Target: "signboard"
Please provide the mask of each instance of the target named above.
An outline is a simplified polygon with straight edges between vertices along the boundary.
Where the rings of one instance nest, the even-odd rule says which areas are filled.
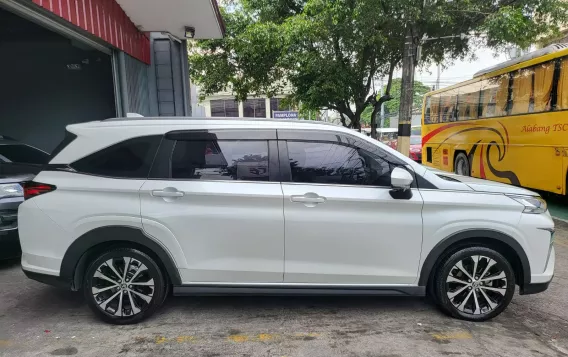
[[[299,118],[299,114],[298,111],[273,111],[273,118],[278,119],[297,119]]]

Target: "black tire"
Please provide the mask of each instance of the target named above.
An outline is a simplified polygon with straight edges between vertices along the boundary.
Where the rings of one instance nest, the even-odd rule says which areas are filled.
[[[92,261],[84,276],[83,289],[85,297],[89,306],[99,318],[106,322],[121,325],[138,323],[152,315],[163,303],[167,294],[167,281],[157,263],[149,256],[143,252],[130,248],[114,248],[100,254],[96,259]],[[124,269],[128,262],[128,268],[125,276]],[[111,261],[112,269],[106,262]],[[102,279],[101,275],[107,277]],[[96,294],[94,289],[98,289]]]
[[[457,174],[465,176],[470,176],[470,166],[468,158],[465,153],[459,152],[456,156],[454,163],[454,172]]]
[[[443,311],[456,318],[471,321],[483,321],[491,319],[500,314],[509,304],[515,292],[515,278],[513,269],[505,257],[495,250],[484,247],[468,247],[460,250],[446,257],[438,266],[434,282],[434,297]],[[478,260],[476,274],[482,278],[476,280],[476,276],[472,275],[476,260]],[[458,262],[474,280],[472,282],[458,266]],[[489,265],[488,271],[484,269]]]

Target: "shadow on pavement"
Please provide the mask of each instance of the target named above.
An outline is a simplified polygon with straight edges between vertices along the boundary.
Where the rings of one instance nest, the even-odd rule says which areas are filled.
[[[16,266],[20,265],[20,257],[16,257],[18,258],[13,258],[4,260],[0,260],[0,270],[12,268]]]

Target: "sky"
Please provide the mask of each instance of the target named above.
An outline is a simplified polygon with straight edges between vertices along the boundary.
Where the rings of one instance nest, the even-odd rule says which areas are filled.
[[[442,67],[440,78],[440,88],[446,87],[456,83],[471,79],[477,71],[496,65],[509,59],[505,55],[501,53],[496,57],[494,52],[492,50],[481,47],[476,52],[476,60],[472,61],[456,61],[451,65],[446,68]],[[436,83],[437,71],[437,65],[433,65],[425,70],[417,69],[415,73],[415,80],[419,81],[431,87]],[[401,70],[394,74],[395,78],[402,76],[401,75]]]

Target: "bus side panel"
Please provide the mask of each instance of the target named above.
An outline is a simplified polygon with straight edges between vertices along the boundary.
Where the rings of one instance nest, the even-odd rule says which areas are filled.
[[[563,162],[562,174],[563,174],[562,188],[562,194],[564,195],[568,194],[568,148],[562,148]]]
[[[561,154],[553,147],[547,146],[512,145],[500,146],[487,144],[482,146],[480,151],[476,156],[472,166],[472,176],[478,177],[529,188],[548,191],[558,193],[562,193],[563,183],[562,185],[563,176],[562,172],[563,162]]]

